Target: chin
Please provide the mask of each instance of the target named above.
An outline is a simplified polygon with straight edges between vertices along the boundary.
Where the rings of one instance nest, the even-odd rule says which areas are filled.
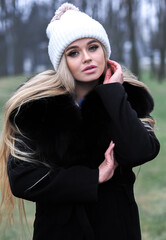
[[[82,81],[86,82],[90,82],[94,81],[99,80],[99,79],[102,74],[98,75],[100,74],[94,76],[88,77],[83,79]]]

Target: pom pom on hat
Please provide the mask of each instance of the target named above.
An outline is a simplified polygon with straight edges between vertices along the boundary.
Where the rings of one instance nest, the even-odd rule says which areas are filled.
[[[55,20],[59,20],[64,13],[68,10],[74,10],[79,11],[79,9],[72,4],[68,3],[65,3],[61,5],[62,6],[57,9],[59,10],[56,10],[55,15],[52,19],[51,22]]]
[[[52,63],[54,67],[55,71],[57,71],[60,61],[64,51],[68,45],[75,41],[79,39],[86,38],[92,38],[96,39],[101,42],[104,46],[107,54],[107,58],[109,58],[111,51],[109,40],[106,31],[100,23],[81,11],[72,4],[68,3],[63,3],[55,13],[55,16],[53,17],[46,30],[47,35],[49,39],[48,50],[49,56]]]

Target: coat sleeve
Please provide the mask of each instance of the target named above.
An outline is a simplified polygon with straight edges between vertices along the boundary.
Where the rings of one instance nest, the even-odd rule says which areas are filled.
[[[98,183],[98,169],[91,169],[87,167],[81,166],[75,166],[65,169],[57,167],[55,170],[50,170],[49,168],[20,160],[17,159],[10,154],[8,161],[8,165],[7,165],[9,181],[12,193],[17,197],[32,201],[51,202],[93,202],[97,201]]]
[[[96,87],[96,91],[100,98],[108,114],[110,119],[109,130],[111,137],[115,144],[115,155],[118,162],[122,165],[134,167],[144,163],[153,159],[157,156],[160,146],[158,141],[153,131],[149,131],[140,120],[137,115],[136,111],[132,108],[127,98],[127,94],[123,86],[119,83],[112,83],[110,84],[100,85]]]
[[[99,174],[98,169],[92,169],[82,166],[75,166],[66,168],[60,167],[58,156],[50,154],[52,162],[56,164],[51,169],[42,164],[36,164],[20,160],[10,155],[8,161],[8,175],[12,193],[17,197],[33,201],[54,202],[90,202],[97,201],[98,176]],[[42,154],[44,145],[39,147],[39,140],[45,139],[46,133],[51,130],[49,128],[50,126],[57,128],[60,124],[60,120],[64,121],[61,125],[65,126],[66,122],[66,114],[72,112],[73,105],[70,96],[61,95],[55,98],[48,98],[31,102],[22,106],[19,112],[15,110],[10,117],[10,121],[15,123],[22,133],[21,136],[17,136],[18,140],[23,140],[15,143],[20,151],[28,152],[32,153],[35,152],[35,157],[39,162],[43,162],[43,158],[47,156]],[[43,141],[48,144],[48,139]],[[52,140],[49,140],[49,145]],[[18,144],[22,142],[25,144]],[[60,114],[61,117],[57,118]],[[52,111],[56,108],[56,110]]]

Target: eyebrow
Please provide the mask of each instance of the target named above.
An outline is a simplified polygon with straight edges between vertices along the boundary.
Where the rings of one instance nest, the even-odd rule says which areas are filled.
[[[75,45],[72,46],[67,48],[65,52],[66,52],[72,49],[79,48],[79,46]],[[98,41],[96,40],[92,40],[88,42],[87,45],[89,45],[93,43],[98,43]]]

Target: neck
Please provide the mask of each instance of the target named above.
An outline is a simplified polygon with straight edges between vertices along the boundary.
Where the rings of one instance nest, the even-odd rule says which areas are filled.
[[[81,82],[76,80],[75,82],[76,86],[75,88],[76,92],[76,101],[80,101],[79,100],[84,98],[87,93],[88,95],[88,91],[89,92],[98,84],[98,80],[93,81],[89,82]]]

